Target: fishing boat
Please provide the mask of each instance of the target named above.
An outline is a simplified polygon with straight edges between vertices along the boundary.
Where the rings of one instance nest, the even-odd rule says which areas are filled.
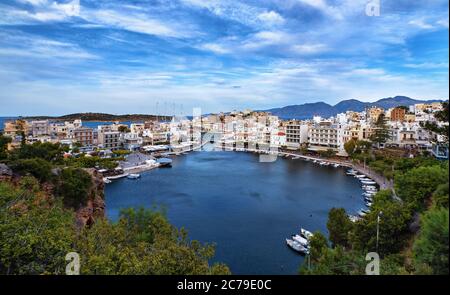
[[[130,174],[126,177],[129,179],[136,179],[140,178],[140,174]]]
[[[302,254],[309,254],[309,250],[305,247],[299,243],[295,241],[290,239],[286,239],[286,242],[289,247],[294,250]]]
[[[309,231],[302,228],[301,227],[300,233],[303,237],[309,240],[313,235],[313,233]]]

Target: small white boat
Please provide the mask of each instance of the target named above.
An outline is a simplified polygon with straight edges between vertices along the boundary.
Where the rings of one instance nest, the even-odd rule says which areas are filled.
[[[112,183],[112,181],[106,177],[104,179],[103,177],[103,182],[106,184]]]
[[[371,181],[365,180],[361,181],[362,184],[369,185],[374,185],[377,183],[375,181],[369,180]]]
[[[130,174],[126,177],[129,179],[136,179],[140,178],[140,174]]]
[[[365,203],[367,207],[371,207],[373,204],[373,202],[367,201],[365,202],[367,203]]]
[[[337,168],[341,166],[340,165],[336,163],[332,165],[334,166],[333,167]]]
[[[292,240],[293,240],[299,243],[305,247],[308,247],[309,245],[309,241],[305,238],[300,235],[294,235],[292,236]]]
[[[299,243],[290,239],[286,239],[286,242],[289,247],[294,250],[300,253],[305,254],[309,254],[309,250],[305,247],[303,246]]]
[[[312,236],[313,238],[313,233],[309,231],[302,228],[301,229],[300,234],[305,238],[309,240]]]
[[[348,168],[347,173],[350,173],[354,175],[357,174],[358,171],[353,169],[349,169]]]
[[[361,179],[359,178],[364,178],[367,176],[363,174],[356,174],[355,177]]]

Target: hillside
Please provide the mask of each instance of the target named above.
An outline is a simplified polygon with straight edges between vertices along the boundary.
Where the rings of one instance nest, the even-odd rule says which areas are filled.
[[[316,115],[324,117],[328,117],[336,115],[336,114],[348,111],[355,111],[359,112],[363,111],[367,108],[375,106],[386,109],[399,106],[408,106],[419,103],[432,102],[441,101],[439,100],[417,100],[404,96],[396,96],[394,97],[384,98],[371,103],[369,102],[364,102],[354,99],[344,100],[333,106],[323,102],[313,103],[309,103],[298,105],[294,105],[266,110],[267,111],[273,114],[286,119],[309,119]]]
[[[170,116],[161,116],[141,114],[134,114],[116,115],[101,113],[73,113],[75,114],[70,114],[62,116],[54,116],[56,117],[48,116],[41,116],[25,117],[25,119],[32,119],[36,120],[43,119],[59,120],[64,121],[70,121],[78,119],[85,121],[118,121],[125,122],[123,121],[132,122],[149,121],[157,119],[167,121],[165,120],[170,120],[173,118]]]

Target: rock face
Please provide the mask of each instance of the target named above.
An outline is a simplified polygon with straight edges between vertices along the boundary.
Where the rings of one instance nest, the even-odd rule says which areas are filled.
[[[13,176],[13,172],[7,165],[0,163],[0,180],[5,179],[9,179]]]
[[[104,218],[105,216],[104,188],[103,177],[94,169],[85,169],[92,177],[93,186],[90,192],[87,204],[83,207],[77,210],[76,215],[76,221],[77,227],[81,228],[92,225],[97,219]]]

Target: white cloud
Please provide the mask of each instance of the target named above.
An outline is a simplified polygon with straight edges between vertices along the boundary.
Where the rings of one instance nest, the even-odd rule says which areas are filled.
[[[429,29],[433,29],[434,27],[434,26],[425,22],[425,20],[421,19],[415,19],[408,22],[409,24],[419,28],[422,29],[428,30]]]
[[[325,14],[339,20],[343,19],[343,15],[341,11],[338,7],[330,6],[327,4],[325,0],[297,0],[300,2],[304,4],[312,7],[321,11]],[[343,9],[348,8],[343,6],[341,9]]]
[[[405,64],[405,67],[417,69],[437,69],[448,68],[450,64],[446,63],[439,63],[427,62],[425,63],[413,63]]]
[[[285,21],[285,20],[281,15],[274,11],[270,11],[268,12],[264,12],[258,15],[258,17],[260,20],[266,24],[271,25],[280,25],[284,23]]]
[[[294,53],[301,54],[314,54],[321,53],[327,50],[328,49],[326,45],[324,44],[303,44],[299,45],[296,45],[292,46],[292,50]]]
[[[205,50],[213,52],[219,54],[225,54],[231,52],[222,45],[214,43],[209,43],[202,45],[200,48]]]
[[[447,17],[446,19],[442,19],[437,21],[436,23],[439,25],[448,29],[449,27],[449,20]]]

